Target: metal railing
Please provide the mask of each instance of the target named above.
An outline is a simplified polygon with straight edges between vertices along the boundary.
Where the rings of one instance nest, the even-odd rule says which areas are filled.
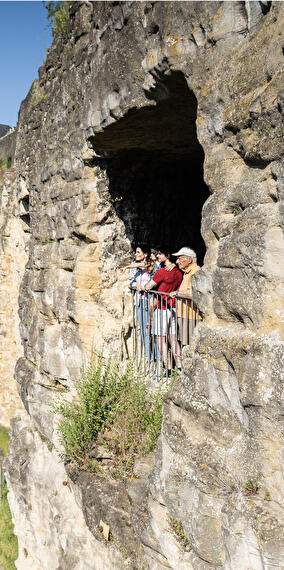
[[[171,376],[174,371],[180,369],[182,364],[182,346],[190,345],[193,333],[197,323],[201,318],[199,310],[191,299],[180,293],[173,297],[170,293],[158,292],[153,290],[139,292],[131,286],[133,305],[132,309],[133,315],[133,354],[138,366],[142,368],[154,377],[158,378]]]

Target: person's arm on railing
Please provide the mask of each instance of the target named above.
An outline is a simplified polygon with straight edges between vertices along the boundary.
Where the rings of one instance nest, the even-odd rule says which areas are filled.
[[[145,290],[148,291],[154,288],[154,286],[155,288],[157,284],[152,278],[151,280],[147,282],[145,286]]]
[[[187,292],[183,290],[184,291],[178,291],[176,292],[176,296],[179,297],[185,298],[192,299],[192,294],[191,290],[187,290],[189,291]]]
[[[181,291],[177,290],[178,291],[171,292],[169,295],[172,297],[178,297],[192,299],[192,294],[185,291]]]

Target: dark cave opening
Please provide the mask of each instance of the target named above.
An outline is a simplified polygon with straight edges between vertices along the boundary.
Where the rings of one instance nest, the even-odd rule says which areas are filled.
[[[28,229],[29,227],[30,229],[30,222],[29,203],[29,195],[27,195],[22,198],[20,203],[21,207],[21,210],[20,217],[26,225]]]
[[[200,231],[202,206],[209,195],[209,191],[203,180],[203,168],[204,152],[196,137],[196,120],[197,102],[195,96],[189,89],[183,74],[178,71],[170,74],[161,76],[149,96],[149,106],[129,111],[127,115],[90,139],[97,153],[102,153],[106,161],[111,199],[119,217],[123,220],[133,248],[142,243],[158,248],[162,244],[168,244],[173,252],[186,244],[196,251],[200,265],[203,261],[205,247]]]

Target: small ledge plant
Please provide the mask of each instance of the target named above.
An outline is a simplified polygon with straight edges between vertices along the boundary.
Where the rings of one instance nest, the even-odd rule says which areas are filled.
[[[256,482],[251,479],[249,479],[245,486],[244,493],[246,495],[252,495],[257,494],[259,490],[259,486],[257,482]]]
[[[271,497],[269,491],[266,491],[264,496],[264,500],[269,501],[267,502],[271,501]]]
[[[9,155],[7,158],[6,162],[2,159],[0,159],[0,170],[3,169],[7,169],[11,168],[12,162],[12,155]]]
[[[170,516],[168,516],[168,522],[170,529],[174,535],[177,541],[181,544],[184,549],[188,549],[189,545],[189,543],[188,539],[184,533],[183,527],[181,521],[178,520]]]
[[[5,479],[2,488],[2,498],[0,501],[0,566],[1,570],[15,570],[15,561],[18,556],[18,544],[16,536],[14,534],[14,528],[7,498],[8,491]],[[9,432],[5,427],[0,425],[0,449],[6,457],[8,450]]]
[[[161,430],[163,400],[166,394],[166,389],[161,388],[155,393],[150,391],[144,376],[136,370],[131,361],[123,371],[120,366],[109,361],[107,365],[103,367],[103,359],[100,357],[90,364],[84,371],[81,378],[76,382],[77,401],[69,402],[62,400],[55,406],[55,412],[59,413],[61,417],[59,424],[59,439],[63,447],[62,457],[64,461],[104,476],[108,474],[117,478],[126,478],[132,475],[135,458],[140,455],[146,454],[154,450]],[[101,451],[96,454],[96,448]]]

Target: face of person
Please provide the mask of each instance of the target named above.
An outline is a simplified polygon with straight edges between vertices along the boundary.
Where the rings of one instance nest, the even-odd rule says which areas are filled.
[[[163,263],[166,262],[167,258],[168,259],[166,255],[164,253],[158,252],[157,257],[157,259],[159,263]]]
[[[186,255],[182,255],[177,258],[177,264],[181,270],[185,270],[186,269],[190,266],[192,262],[192,258],[190,257],[184,256]]]
[[[144,260],[146,255],[139,246],[138,248],[137,246],[135,255],[136,261],[142,261]]]

